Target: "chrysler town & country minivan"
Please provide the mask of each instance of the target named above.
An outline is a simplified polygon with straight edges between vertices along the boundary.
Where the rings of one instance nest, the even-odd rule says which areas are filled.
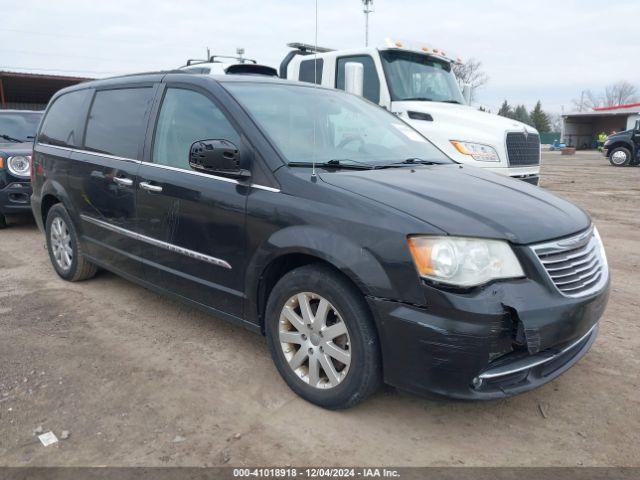
[[[609,292],[609,271],[600,236],[586,212],[536,187],[472,167],[455,164],[413,128],[381,108],[354,95],[313,85],[249,75],[219,77],[189,73],[165,72],[93,81],[63,90],[50,100],[34,146],[32,209],[46,240],[53,267],[61,278],[71,281],[86,280],[102,268],[265,335],[276,367],[288,385],[303,398],[329,409],[350,407],[373,393],[382,382],[416,393],[435,393],[463,399],[494,399],[527,391],[555,378],[576,363],[592,346]]]

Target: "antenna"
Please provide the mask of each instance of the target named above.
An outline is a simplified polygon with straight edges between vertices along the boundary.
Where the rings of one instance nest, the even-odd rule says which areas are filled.
[[[314,87],[317,86],[317,58],[318,36],[318,0],[315,0],[315,27],[314,50]],[[317,113],[315,110],[315,104],[314,104],[313,127],[313,144],[312,167],[312,179],[315,180],[316,176],[316,168],[315,168],[317,148],[316,147],[316,139],[317,117]]]
[[[373,6],[373,0],[362,0],[364,8],[363,12],[365,15],[365,47],[367,47],[369,42],[369,14],[374,11]]]

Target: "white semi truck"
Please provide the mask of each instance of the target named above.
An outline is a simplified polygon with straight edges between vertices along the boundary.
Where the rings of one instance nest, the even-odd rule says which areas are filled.
[[[444,51],[425,45],[407,47],[402,42],[388,42],[386,48],[367,47],[347,50],[334,50],[297,43],[288,44],[292,49],[280,64],[279,75],[283,78],[309,82],[362,94],[367,99],[378,104],[399,116],[419,131],[456,162],[484,168],[537,185],[539,180],[540,142],[537,130],[518,121],[480,111],[469,105],[470,89],[465,86],[463,95],[451,67],[461,60],[448,57]]]

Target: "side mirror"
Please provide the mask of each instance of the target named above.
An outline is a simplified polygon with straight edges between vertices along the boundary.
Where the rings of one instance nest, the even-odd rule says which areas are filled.
[[[246,178],[250,177],[250,171],[240,168],[240,157],[238,148],[232,142],[222,139],[199,140],[191,145],[189,155],[189,163],[192,169],[197,171],[214,175],[220,175],[235,178]]]
[[[465,101],[467,105],[470,105],[471,101],[471,85],[469,84],[464,84],[462,93]]]
[[[345,63],[345,91],[359,96],[363,96],[364,73],[364,69],[362,63],[350,62]]]
[[[639,132],[640,134],[640,120],[637,120],[635,126],[635,132]]]

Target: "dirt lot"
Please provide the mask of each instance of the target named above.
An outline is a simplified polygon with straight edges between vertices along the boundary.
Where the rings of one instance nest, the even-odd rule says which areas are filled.
[[[543,168],[543,186],[587,209],[596,221],[606,245],[613,274],[613,290],[598,339],[591,352],[570,371],[543,388],[515,398],[488,403],[469,403],[417,398],[388,388],[358,407],[342,412],[327,412],[300,400],[286,386],[273,367],[263,338],[159,296],[106,272],[85,283],[67,284],[55,275],[43,246],[43,238],[33,223],[24,222],[0,233],[0,464],[5,465],[318,465],[586,465],[640,465],[640,297],[640,168],[614,168],[596,154],[581,154],[572,158],[546,153]],[[32,433],[39,425],[58,434],[67,429],[71,437],[45,449]]]

